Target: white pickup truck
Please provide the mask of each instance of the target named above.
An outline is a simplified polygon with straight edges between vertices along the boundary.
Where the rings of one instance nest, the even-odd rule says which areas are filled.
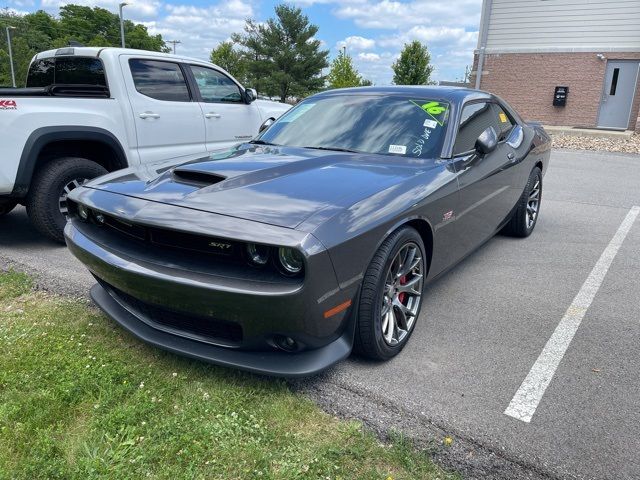
[[[255,90],[245,88],[223,69],[209,63],[185,57],[138,50],[111,48],[70,47],[38,53],[29,66],[25,89],[0,89],[0,217],[23,203],[32,222],[39,231],[55,240],[62,241],[68,192],[85,181],[108,172],[135,165],[175,158],[187,160],[201,157],[214,150],[227,147],[253,138],[262,126],[269,123],[289,109],[289,105],[256,99]]]

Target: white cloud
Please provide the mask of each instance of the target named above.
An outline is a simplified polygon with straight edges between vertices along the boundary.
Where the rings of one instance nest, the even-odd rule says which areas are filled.
[[[479,21],[481,0],[462,0],[450,1],[416,0],[407,3],[390,0],[383,0],[378,2],[373,1],[353,2],[340,2],[334,13],[339,18],[353,20],[357,26],[366,28],[389,29],[402,29],[415,25],[446,25],[450,23],[466,25],[478,25]]]
[[[161,34],[165,40],[177,40],[181,42],[177,48],[177,53],[203,59],[208,59],[210,51],[221,42],[229,39],[232,33],[241,32],[244,27],[246,18],[254,16],[254,11],[251,4],[241,0],[233,0],[227,1],[221,0],[218,4],[214,4],[207,7],[197,7],[192,5],[176,4],[168,4],[163,8],[167,14],[152,22],[145,23],[151,34]]]
[[[41,8],[48,12],[57,14],[60,7],[69,4],[74,4],[93,7],[98,6],[116,13],[118,12],[118,6],[121,0],[74,0],[70,1],[62,0],[41,0]],[[129,5],[125,6],[123,10],[123,17],[135,20],[147,19],[158,15],[161,7],[160,1],[154,0],[137,0]]]
[[[379,54],[371,52],[364,52],[357,55],[357,59],[362,61],[365,62],[375,62],[379,61],[381,57]]]
[[[358,36],[350,36],[340,41],[336,45],[336,49],[341,49],[346,46],[348,51],[358,51],[367,50],[371,49],[375,47],[375,40]]]

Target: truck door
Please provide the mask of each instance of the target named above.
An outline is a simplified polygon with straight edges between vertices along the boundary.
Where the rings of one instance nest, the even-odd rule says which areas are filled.
[[[189,65],[190,73],[193,77],[194,83],[198,91],[200,103],[206,126],[206,146],[208,151],[229,147],[240,142],[249,140],[257,134],[262,121],[258,107],[254,104],[244,103],[241,87],[221,71],[215,69],[197,65]]]
[[[203,115],[199,105],[190,91],[182,67],[177,62],[139,58],[131,56],[121,56],[121,66],[135,124],[138,150],[141,162],[146,163],[175,158],[193,159],[206,155],[205,139],[206,135]]]

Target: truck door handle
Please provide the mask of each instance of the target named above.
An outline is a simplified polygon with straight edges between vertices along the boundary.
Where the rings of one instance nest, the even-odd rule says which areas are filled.
[[[208,112],[210,113],[206,113],[205,116],[207,118],[221,118],[221,114],[213,112]]]
[[[156,119],[161,117],[160,116],[159,114],[147,111],[139,114],[139,117],[143,119],[152,118]]]

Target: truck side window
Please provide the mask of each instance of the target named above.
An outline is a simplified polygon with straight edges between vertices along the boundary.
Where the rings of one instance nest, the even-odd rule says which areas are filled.
[[[29,87],[44,87],[52,85],[88,85],[107,86],[103,64],[100,59],[92,57],[75,57],[69,56],[43,59],[34,61],[31,65],[28,72],[26,86]]]
[[[239,86],[225,75],[213,69],[190,65],[192,71],[203,101],[207,103],[214,103],[225,102],[238,103],[242,102],[242,97]]]
[[[129,64],[136,90],[143,95],[159,100],[179,102],[190,102],[190,96],[184,76],[178,64],[169,62],[137,59],[130,59]]]

